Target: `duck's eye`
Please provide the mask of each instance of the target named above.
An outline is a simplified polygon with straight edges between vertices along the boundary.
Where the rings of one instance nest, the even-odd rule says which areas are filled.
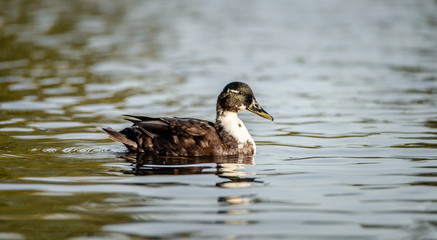
[[[244,93],[242,91],[238,91],[238,94],[242,95]]]

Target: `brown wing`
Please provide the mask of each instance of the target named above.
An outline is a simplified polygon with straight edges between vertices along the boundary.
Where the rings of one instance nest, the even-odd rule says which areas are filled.
[[[221,140],[216,131],[213,123],[202,120],[190,118],[152,118],[140,116],[133,116],[129,115],[132,119],[127,119],[134,123],[132,127],[124,129],[119,133],[123,135],[112,134],[107,131],[114,140],[124,143],[129,149],[161,155],[182,156],[201,156],[216,155],[223,151],[223,146]]]

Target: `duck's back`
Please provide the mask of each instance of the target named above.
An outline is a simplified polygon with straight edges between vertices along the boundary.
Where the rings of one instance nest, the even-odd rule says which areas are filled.
[[[168,156],[201,156],[226,155],[224,149],[222,141],[217,132],[212,122],[190,118],[154,118],[139,116],[127,116],[133,118],[128,120],[132,121],[134,125],[119,132],[109,129],[104,129],[110,136],[114,140],[123,143],[132,151],[138,151],[157,155]]]

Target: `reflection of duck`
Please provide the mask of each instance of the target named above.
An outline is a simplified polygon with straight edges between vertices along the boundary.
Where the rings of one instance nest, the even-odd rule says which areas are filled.
[[[132,163],[135,167],[131,170],[123,170],[122,172],[126,174],[143,175],[176,175],[199,174],[215,174],[221,177],[232,179],[236,178],[237,175],[243,175],[241,178],[245,178],[244,177],[244,172],[231,174],[236,170],[242,169],[244,165],[254,165],[254,160],[252,156],[226,156],[204,157],[171,157],[155,156],[139,152],[137,153],[128,153],[122,157],[128,162]],[[211,163],[218,164],[215,168]]]
[[[135,119],[127,119],[133,122],[133,126],[118,132],[111,129],[104,129],[109,135],[111,139],[123,143],[129,150],[143,152],[150,154],[165,156],[202,156],[235,155],[241,154],[250,155],[254,155],[256,151],[255,144],[251,136],[242,122],[238,117],[237,113],[244,110],[248,110],[261,116],[268,119],[273,120],[272,116],[265,112],[257,102],[251,89],[247,84],[240,82],[232,82],[225,87],[218,97],[216,109],[216,120],[215,124],[211,122],[192,118],[154,118],[139,116],[127,116]]]

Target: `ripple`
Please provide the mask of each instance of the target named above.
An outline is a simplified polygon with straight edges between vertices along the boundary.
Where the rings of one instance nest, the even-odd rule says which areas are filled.
[[[107,61],[109,62],[104,62],[96,64],[90,68],[93,73],[100,74],[109,74],[113,73],[120,74],[136,74],[141,75],[151,73],[152,70],[148,69],[143,66],[136,66],[128,63],[115,61]]]
[[[114,109],[115,106],[111,104],[87,104],[89,105],[84,105],[76,106],[73,108],[77,111],[82,112],[94,112],[102,110],[110,110]]]
[[[61,150],[62,152],[67,153],[90,153],[107,152],[112,150],[110,149],[102,146],[100,147],[95,147],[91,148],[83,147],[75,147],[65,148]]]
[[[26,125],[37,128],[46,129],[65,128],[80,127],[85,125],[85,124],[77,122],[41,122],[37,123],[30,123]]]
[[[27,238],[23,235],[23,234],[11,232],[0,232],[0,239],[11,240],[23,240]]]
[[[9,61],[4,61],[0,62],[0,69],[7,69],[23,67],[27,66],[29,62],[28,59],[23,59],[19,60]]]
[[[47,88],[43,89],[43,93],[49,95],[60,95],[70,93],[75,93],[77,90],[77,88],[71,87],[59,87],[57,88]]]
[[[52,103],[33,101],[27,101],[24,100],[20,101],[13,101],[0,103],[0,109],[9,110],[23,111],[28,110],[39,110],[56,109],[60,108],[60,105]]]
[[[138,81],[124,81],[122,82],[110,84],[87,84],[85,87],[86,91],[89,92],[111,91],[111,92],[124,90],[134,88],[140,87],[144,84]]]
[[[0,132],[31,132],[35,130],[31,128],[27,128],[13,127],[6,127],[4,128],[0,128]]]
[[[62,81],[61,79],[56,77],[57,78],[46,78],[42,79],[39,81],[38,82],[40,85],[45,86],[60,84]]]
[[[57,104],[65,105],[69,105],[76,104],[83,100],[85,98],[83,97],[79,97],[70,96],[66,97],[49,97],[45,98],[45,101]]]
[[[32,83],[15,83],[17,84],[13,84],[9,86],[9,90],[13,91],[30,90],[37,89],[38,87],[38,86]]]
[[[52,139],[73,140],[71,139],[80,140],[89,140],[106,139],[107,135],[103,133],[64,133],[66,134],[50,135],[27,135],[13,136],[14,138],[21,139]]]
[[[107,135],[102,133],[68,133],[64,134],[54,135],[51,137],[59,139],[87,139],[91,140],[102,139],[106,139],[107,137]]]

